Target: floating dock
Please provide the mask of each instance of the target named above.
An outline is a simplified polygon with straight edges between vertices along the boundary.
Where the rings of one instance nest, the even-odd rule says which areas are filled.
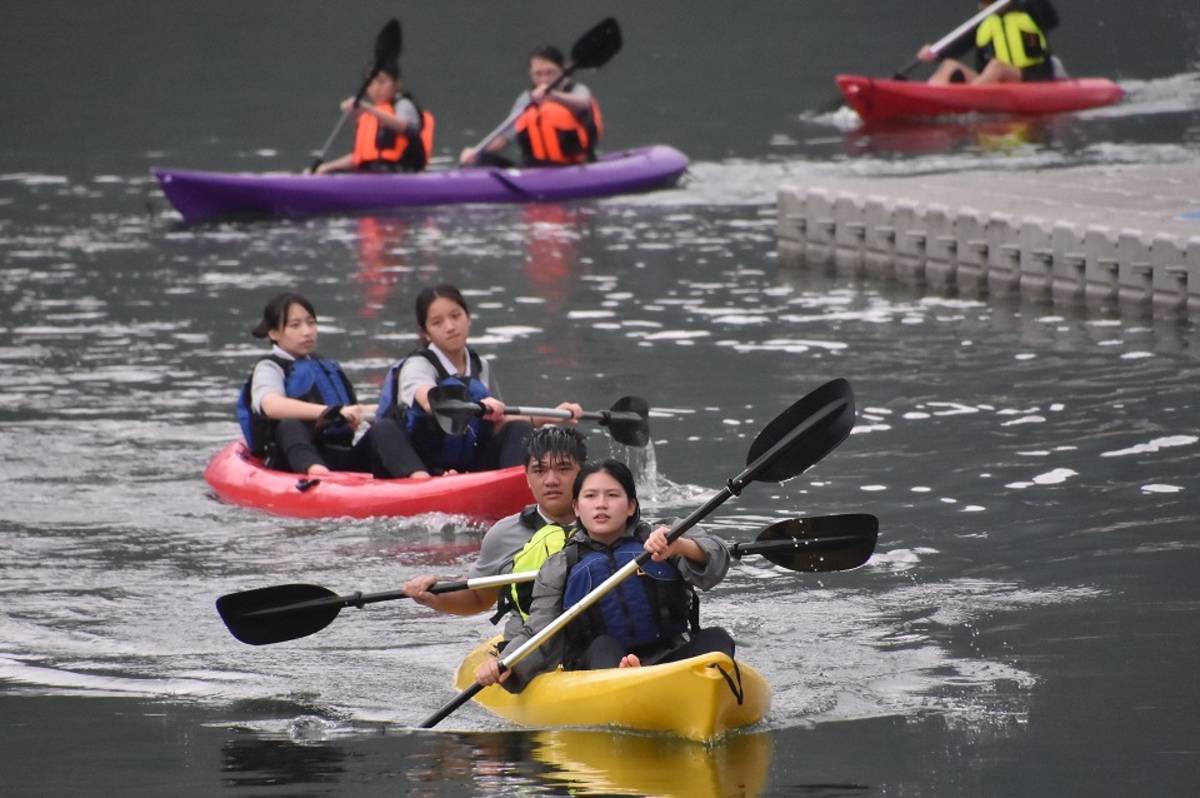
[[[968,296],[1015,294],[1048,301],[1135,305],[1160,316],[1200,315],[1200,167],[1194,163],[1059,168],[1034,171],[978,171],[898,177],[835,177],[814,179],[805,186],[783,186],[778,193],[778,228],[780,260],[791,265],[836,266],[837,270],[895,279],[933,291]]]

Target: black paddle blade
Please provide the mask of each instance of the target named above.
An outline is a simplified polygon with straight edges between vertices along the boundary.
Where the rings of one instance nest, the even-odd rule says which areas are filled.
[[[612,407],[602,423],[606,424],[613,439],[624,445],[643,448],[649,443],[650,435],[648,420],[650,406],[644,398],[633,396],[621,397]]]
[[[597,68],[607,63],[622,47],[622,38],[620,28],[615,18],[610,17],[603,20],[588,31],[576,41],[571,51],[571,70]]]
[[[237,640],[252,645],[263,645],[304,637],[322,629],[336,618],[343,603],[341,597],[325,588],[316,585],[288,584],[229,594],[216,600],[217,611],[230,632]]]
[[[753,475],[752,479],[763,481],[781,482],[796,476],[820,460],[845,439],[853,428],[855,415],[853,391],[846,379],[834,379],[799,400],[768,424],[755,439],[747,456],[747,464],[751,465],[782,441],[789,440],[786,448],[761,470]]]
[[[735,546],[738,554],[758,554],[778,565],[795,571],[822,572],[848,570],[864,564],[874,551],[878,534],[878,518],[869,514],[847,514],[834,516],[790,519],[776,523],[763,530],[754,543]]]
[[[400,23],[397,19],[393,18],[382,28],[376,38],[374,67],[376,71],[399,58],[402,48],[402,35]]]
[[[469,400],[467,388],[463,385],[446,385],[432,387],[428,394],[428,400],[438,425],[447,435],[459,436],[465,433],[471,420],[482,415],[485,411],[480,404]]]

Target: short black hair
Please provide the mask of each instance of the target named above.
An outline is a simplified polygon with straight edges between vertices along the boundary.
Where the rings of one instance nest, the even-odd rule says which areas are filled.
[[[532,461],[539,461],[544,459],[557,460],[569,460],[582,466],[587,460],[586,437],[573,427],[549,425],[534,429],[523,441],[526,467]]]
[[[543,45],[533,50],[530,55],[530,58],[538,58],[553,62],[559,67],[563,67],[565,62],[564,56],[561,50],[552,45]]]
[[[250,331],[255,338],[266,338],[271,330],[279,329],[286,324],[289,309],[293,304],[297,304],[304,308],[315,320],[317,315],[311,302],[301,294],[293,292],[285,292],[275,296],[264,306],[262,320]]]

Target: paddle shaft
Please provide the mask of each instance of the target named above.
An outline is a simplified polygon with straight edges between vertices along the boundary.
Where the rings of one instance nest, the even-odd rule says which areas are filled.
[[[473,149],[476,154],[483,152],[485,148],[506,131],[526,109],[522,108],[512,112],[504,121],[485,136]],[[546,89],[547,94],[555,89],[571,75],[576,68],[575,64],[570,64],[563,71]]]
[[[553,408],[515,406],[505,408],[505,415],[530,416],[567,420],[574,417],[570,411]],[[606,423],[613,419],[638,423],[644,421],[637,413],[613,411],[585,411],[578,417],[584,420],[595,420]]]
[[[385,65],[387,60],[399,57],[401,48],[401,33],[398,21],[393,19],[381,30],[376,39],[375,63],[355,94],[353,103],[342,115],[311,165],[309,171],[314,172],[324,161],[331,146],[349,117],[354,114],[372,82]]]
[[[978,25],[989,16],[1000,11],[1011,4],[1014,0],[996,0],[929,47],[938,56],[941,52]],[[917,57],[896,72],[896,77],[902,77],[918,67],[923,62]]]
[[[844,399],[830,402],[785,435],[738,475],[728,481],[726,486],[701,506],[673,526],[667,535],[668,545],[730,498],[739,495],[746,485],[790,450],[799,439],[815,427],[842,412],[845,406]],[[509,670],[601,599],[621,582],[638,571],[652,556],[650,552],[644,552],[622,567],[524,643],[500,660],[501,672]],[[476,681],[434,714],[420,724],[419,728],[431,728],[472,698],[484,688]]]
[[[356,112],[358,104],[360,103],[371,83],[380,70],[377,66],[369,74],[354,97],[354,101],[350,108],[345,111],[340,118],[310,167],[310,171],[314,171],[323,163],[330,148],[347,120]]]
[[[352,607],[361,608],[367,604],[400,599],[411,598],[403,589],[366,594],[359,592],[349,594],[300,602],[243,613],[242,618],[258,618],[330,607]],[[469,589],[482,589],[500,587],[521,582],[532,581],[536,576],[536,572],[522,572],[443,583],[436,583],[428,592],[435,594],[454,592]]]

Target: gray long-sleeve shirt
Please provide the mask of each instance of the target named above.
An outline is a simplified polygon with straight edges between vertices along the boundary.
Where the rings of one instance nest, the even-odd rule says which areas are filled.
[[[510,638],[505,648],[506,653],[514,651],[560,615],[563,611],[563,594],[567,578],[568,565],[566,551],[560,551],[549,558],[540,570],[534,584],[529,616],[519,631]],[[683,535],[698,544],[708,557],[703,565],[679,556],[670,558],[670,562],[678,569],[684,581],[702,590],[708,590],[723,579],[730,565],[730,554],[724,543],[708,535],[695,527]],[[502,684],[509,691],[518,692],[537,674],[555,668],[565,660],[567,654],[565,631],[561,631],[513,666],[511,675]],[[590,548],[600,549],[604,547],[590,538],[585,530],[577,528],[570,539]],[[638,530],[631,525],[613,546],[636,535]],[[651,531],[648,524],[640,522],[642,539]]]

